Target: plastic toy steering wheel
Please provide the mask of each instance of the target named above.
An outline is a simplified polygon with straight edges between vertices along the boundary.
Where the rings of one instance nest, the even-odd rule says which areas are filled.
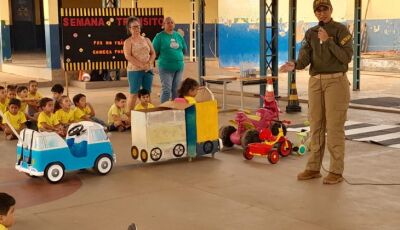
[[[68,135],[71,136],[78,136],[80,135],[84,128],[85,127],[81,124],[80,124],[78,125],[77,125],[73,127],[68,131]]]

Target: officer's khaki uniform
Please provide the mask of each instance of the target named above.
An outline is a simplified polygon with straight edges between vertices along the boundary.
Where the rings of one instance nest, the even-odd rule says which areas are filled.
[[[311,142],[309,158],[306,168],[307,170],[320,171],[322,161],[325,147],[325,133],[327,133],[327,143],[328,149],[331,155],[330,162],[330,172],[337,174],[342,174],[344,167],[345,138],[344,125],[350,98],[350,85],[346,73],[353,54],[352,43],[352,37],[345,26],[332,20],[324,26],[330,38],[321,45],[318,35],[319,26],[312,27],[306,32],[296,65],[297,70],[303,69],[310,64],[310,76],[308,89],[309,95],[309,114],[311,138]]]

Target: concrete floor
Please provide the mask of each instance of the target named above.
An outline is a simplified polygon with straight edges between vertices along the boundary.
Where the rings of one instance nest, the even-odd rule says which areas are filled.
[[[171,229],[300,229],[400,229],[400,186],[358,186],[345,183],[329,186],[322,184],[322,179],[300,182],[296,180],[296,174],[304,169],[307,157],[290,156],[273,165],[269,164],[266,158],[255,158],[251,161],[244,161],[241,148],[235,148],[215,154],[215,158],[207,157],[199,158],[190,163],[185,159],[149,164],[144,164],[133,161],[130,156],[131,137],[129,133],[113,133],[111,138],[117,157],[117,163],[109,175],[101,177],[90,171],[83,171],[68,173],[63,184],[49,185],[43,178],[30,178],[14,170],[16,141],[5,141],[1,133],[0,138],[0,190],[14,194],[17,199],[16,223],[12,230],[38,229],[42,230],[99,229],[125,229],[134,221],[140,230]],[[400,176],[398,168],[400,161],[400,150],[364,143],[347,141],[345,176],[350,182],[400,183]],[[106,89],[85,91],[89,100],[93,104],[99,117],[104,118],[116,92],[127,92],[127,88]],[[398,114],[393,114],[350,109],[349,119],[363,122],[393,124],[399,123]],[[307,118],[307,105],[302,104],[303,112],[296,114],[283,114],[283,119],[289,119],[299,124]],[[220,113],[220,126],[228,123],[235,113]],[[256,109],[258,98],[246,98],[245,104]],[[239,104],[238,96],[229,96],[230,103]],[[71,96],[83,90],[76,88],[71,88]],[[42,88],[41,92],[50,96],[49,88]],[[324,166],[329,166],[329,158],[325,157]],[[156,94],[159,88],[155,87],[153,98],[157,98]],[[283,111],[287,102],[282,102],[281,106]],[[217,100],[221,99],[217,93]]]

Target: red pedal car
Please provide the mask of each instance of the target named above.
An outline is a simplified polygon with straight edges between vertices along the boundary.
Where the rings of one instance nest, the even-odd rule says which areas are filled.
[[[271,164],[276,164],[279,160],[279,155],[286,157],[292,153],[292,144],[287,138],[284,134],[285,125],[282,123],[290,123],[286,121],[280,122],[275,123],[271,129],[262,129],[259,135],[259,137],[262,142],[260,143],[250,143],[244,151],[243,155],[246,160],[251,160],[255,156],[266,156]]]

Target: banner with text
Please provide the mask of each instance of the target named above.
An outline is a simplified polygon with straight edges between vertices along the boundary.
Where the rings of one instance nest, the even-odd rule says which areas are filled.
[[[63,67],[65,71],[78,70],[107,69],[115,69],[126,68],[127,64],[123,51],[123,46],[124,40],[128,37],[126,27],[127,21],[129,16],[137,16],[141,21],[141,34],[152,40],[156,34],[162,30],[163,14],[162,8],[61,8],[61,15],[62,38],[63,50]]]

